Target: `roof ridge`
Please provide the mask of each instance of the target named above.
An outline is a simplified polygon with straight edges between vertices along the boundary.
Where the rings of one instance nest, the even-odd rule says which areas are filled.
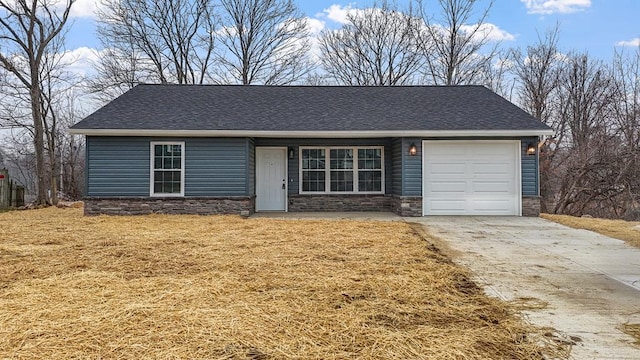
[[[243,87],[250,88],[374,88],[378,89],[407,88],[453,88],[474,87],[485,88],[490,90],[483,85],[477,84],[447,85],[399,85],[387,86],[365,85],[261,85],[224,84],[182,84],[164,83],[166,84],[158,83],[140,83],[134,87],[217,87],[235,87],[239,88]]]

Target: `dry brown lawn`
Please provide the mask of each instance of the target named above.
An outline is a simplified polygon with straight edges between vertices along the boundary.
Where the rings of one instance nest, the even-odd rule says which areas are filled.
[[[635,338],[635,344],[640,346],[640,324],[623,324],[622,329],[622,331]]]
[[[611,237],[622,240],[633,246],[640,247],[640,222],[633,222],[621,220],[615,220],[596,218],[587,218],[564,215],[546,214],[540,214],[542,218],[562,224],[570,227],[589,230]]]
[[[488,297],[470,281],[467,271],[453,264],[406,224],[347,221],[305,221],[243,218],[227,216],[190,216],[82,217],[82,209],[46,209],[0,213],[0,358],[177,359],[539,359],[545,356],[566,356],[566,349],[560,349],[542,335],[546,330],[531,327],[505,303]]]

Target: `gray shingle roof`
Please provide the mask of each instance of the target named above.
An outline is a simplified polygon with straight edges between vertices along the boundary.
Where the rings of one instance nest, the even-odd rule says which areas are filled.
[[[273,86],[201,85],[139,85],[106,105],[72,127],[72,131],[80,132],[84,129],[155,130],[222,130],[255,131],[419,131],[444,130],[448,131],[469,130],[483,131],[490,130],[532,130],[549,131],[548,127],[513,104],[482,86],[405,86],[401,87]]]

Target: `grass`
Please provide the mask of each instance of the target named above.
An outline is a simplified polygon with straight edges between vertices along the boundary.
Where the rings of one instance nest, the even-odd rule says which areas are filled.
[[[449,261],[406,223],[256,219],[223,216],[190,216],[82,217],[82,209],[45,209],[0,213],[0,358],[56,358],[271,359],[422,359],[536,359],[567,356],[567,349],[545,338],[542,330],[527,324],[510,305],[485,295],[469,278],[469,273]]]
[[[545,214],[540,214],[542,218],[562,224],[573,228],[590,230],[601,234],[607,236],[622,240],[635,247],[640,247],[640,222],[633,222],[621,220],[615,220],[595,218],[584,218],[565,215]]]

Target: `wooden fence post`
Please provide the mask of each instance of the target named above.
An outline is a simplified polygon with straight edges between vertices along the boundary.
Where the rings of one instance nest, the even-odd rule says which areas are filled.
[[[5,209],[9,208],[9,203],[10,189],[9,184],[8,169],[1,169],[0,172],[0,209]]]

